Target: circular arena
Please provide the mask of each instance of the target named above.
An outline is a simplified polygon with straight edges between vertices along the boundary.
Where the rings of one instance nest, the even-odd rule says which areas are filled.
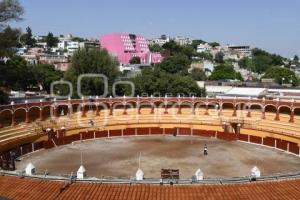
[[[24,191],[28,192],[28,199],[50,199],[97,198],[100,194],[107,199],[132,199],[136,198],[147,199],[197,199],[209,196],[213,199],[225,198],[230,199],[257,199],[261,198],[296,199],[300,196],[300,154],[299,150],[300,140],[300,103],[294,100],[238,99],[221,99],[185,97],[170,98],[138,97],[134,98],[124,97],[122,98],[106,98],[57,100],[46,102],[15,104],[0,107],[0,164],[2,176],[0,178],[0,193],[3,197],[15,199],[24,199]],[[16,183],[21,187],[13,187]]]

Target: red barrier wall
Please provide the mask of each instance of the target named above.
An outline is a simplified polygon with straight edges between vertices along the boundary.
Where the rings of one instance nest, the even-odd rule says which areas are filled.
[[[276,148],[287,151],[287,146],[288,142],[284,140],[276,139]]]
[[[244,134],[239,134],[237,135],[238,139],[238,140],[248,142],[248,135]]]
[[[135,128],[128,128],[123,130],[123,134],[124,136],[131,135],[135,135]]]
[[[177,128],[165,128],[165,133],[166,135],[170,135],[177,134]]]
[[[73,134],[75,135],[66,136],[64,139],[65,144],[67,144],[71,143],[75,141],[79,141],[80,139],[80,134]]]
[[[24,155],[28,153],[31,153],[32,151],[32,144],[28,144],[20,146],[22,147],[22,155]]]
[[[65,131],[60,130],[56,131],[58,132],[58,137],[61,138],[63,137],[63,132]]]
[[[262,137],[255,136],[251,136],[250,134],[250,141],[251,143],[262,144]]]
[[[265,137],[263,140],[263,144],[267,146],[274,147],[275,147],[275,139],[270,137]]]
[[[47,140],[46,142],[45,140],[43,145],[45,149],[49,149],[54,147],[54,145],[52,141],[51,140]]]
[[[178,134],[181,135],[191,135],[191,129],[189,128],[178,128]]]
[[[110,138],[111,137],[122,136],[122,130],[110,130],[109,133]]]
[[[83,140],[92,139],[94,138],[94,131],[90,131],[86,132],[81,132],[82,136],[82,138]]]
[[[59,146],[64,145],[64,138],[53,138],[53,140],[55,143],[55,145]]]
[[[292,153],[299,155],[299,148],[298,144],[294,143],[289,143],[289,152]]]
[[[40,150],[40,149],[44,148],[43,144],[45,143],[43,142],[36,142],[38,143],[34,143],[34,151]]]
[[[193,131],[193,135],[197,136],[210,137],[215,137],[215,131],[201,130],[194,129]]]
[[[163,129],[161,128],[150,128],[151,130],[150,131],[151,135],[159,135],[163,134]]]
[[[149,128],[137,128],[137,135],[149,135]]]
[[[170,135],[177,134],[177,128],[165,128],[165,133],[166,135]]]
[[[108,137],[108,131],[97,131],[95,132],[96,134],[96,138]]]
[[[217,132],[217,138],[229,141],[232,141],[237,140],[237,136],[235,134],[223,132]]]

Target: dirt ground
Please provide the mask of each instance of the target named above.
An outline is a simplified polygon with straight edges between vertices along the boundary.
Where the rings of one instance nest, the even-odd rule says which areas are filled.
[[[300,158],[277,150],[256,145],[239,142],[230,142],[212,138],[190,137],[157,136],[153,137],[136,137],[104,139],[86,141],[37,152],[24,156],[21,161],[17,163],[17,169],[25,169],[26,165],[30,162],[34,164],[38,173],[43,173],[46,169],[53,175],[66,175],[72,172],[76,173],[81,163],[81,151],[83,156],[83,164],[87,171],[88,177],[110,177],[129,178],[134,176],[138,168],[139,152],[141,152],[141,168],[144,172],[146,178],[160,178],[160,169],[165,168],[180,169],[180,178],[190,178],[199,167],[204,173],[204,177],[227,177],[248,176],[252,168],[256,166],[260,169],[262,175],[300,171]],[[203,156],[203,148],[206,143],[208,147],[208,156]]]

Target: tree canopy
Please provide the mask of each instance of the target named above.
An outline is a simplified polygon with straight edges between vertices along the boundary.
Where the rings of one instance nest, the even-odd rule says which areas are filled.
[[[187,73],[188,69],[190,66],[191,62],[189,58],[184,54],[180,53],[180,54],[175,55],[165,59],[159,64],[157,66],[161,69],[169,73],[175,74],[176,73],[188,74]]]
[[[26,62],[22,57],[18,56],[14,56],[4,65],[0,65],[1,71],[0,79],[1,81],[1,85],[14,90],[21,90],[25,91],[30,87],[33,85],[36,85],[35,74],[34,68],[32,66],[28,66]]]
[[[46,90],[49,94],[50,90],[50,87],[52,82],[57,81],[63,78],[63,74],[61,71],[54,69],[56,68],[52,65],[46,64],[40,64],[35,66],[34,66],[36,81],[39,84],[43,87],[43,90]]]
[[[254,72],[261,73],[263,73],[268,70],[267,69],[271,67],[284,65],[284,59],[280,56],[275,54],[271,54],[263,50],[256,48],[252,50],[252,58],[244,58],[239,61],[240,68],[241,67],[247,69]]]
[[[206,42],[202,40],[193,40],[191,46],[196,50],[198,45],[203,44],[207,43]]]
[[[40,85],[42,85],[44,90],[50,93],[50,86],[53,81],[60,80],[63,76],[62,72],[55,69],[53,65],[45,65],[41,64],[37,65],[28,65],[26,61],[22,57],[18,56],[14,56],[4,65],[0,65],[0,69],[2,73],[0,75],[1,85],[14,90],[20,90],[25,91],[31,88],[36,88]]]
[[[299,80],[294,72],[286,68],[282,67],[272,67],[268,69],[264,75],[263,78],[272,78],[279,84],[293,84],[291,85],[296,86],[299,84]]]
[[[20,37],[20,41],[25,45],[30,47],[34,46],[34,45],[36,42],[34,38],[33,39],[32,31],[30,27],[27,27],[26,29],[26,33],[25,33]]]
[[[224,63],[224,53],[220,52],[217,52],[215,56],[215,61],[216,63],[220,63],[220,64]]]
[[[191,77],[196,81],[205,81],[207,78],[204,70],[195,68],[193,69],[192,69],[190,73],[190,77]]]
[[[52,47],[57,46],[58,42],[59,41],[57,37],[54,37],[53,33],[49,32],[45,39],[45,43],[46,42],[48,47]]]
[[[198,96],[205,96],[205,91],[199,88],[195,80],[188,76],[184,76],[179,74],[171,74],[156,67],[154,69],[148,68],[143,69],[141,74],[136,77],[132,79],[135,85],[135,92],[137,95],[141,95],[146,92],[148,95],[155,94],[159,94],[163,96],[167,94],[171,94],[176,97],[179,94],[189,96],[195,95]]]
[[[11,21],[17,21],[22,19],[21,16],[23,15],[24,11],[23,7],[20,4],[18,0],[4,0],[0,1],[0,28],[2,27],[7,23]]]
[[[18,39],[20,35],[21,31],[18,29],[12,29],[12,28],[8,26],[1,32],[0,33],[0,57],[5,57],[5,56],[9,57],[12,56],[15,52],[14,48],[12,47],[18,47],[19,45]]]
[[[217,42],[211,42],[208,44],[212,47],[216,47],[221,45]]]
[[[74,96],[78,98],[77,89],[77,80],[80,75],[85,74],[101,74],[105,75],[108,79],[109,84],[110,88],[117,77],[119,73],[117,68],[118,64],[117,60],[111,56],[109,54],[105,49],[82,49],[74,53],[72,60],[72,65],[65,74],[64,79],[71,82],[74,88]],[[86,96],[95,95],[101,95],[104,93],[104,89],[103,80],[98,78],[84,78],[82,81],[82,90]]]
[[[13,47],[17,47],[18,45],[18,39],[20,35],[20,30],[11,28],[6,24],[12,21],[17,21],[21,20],[21,16],[23,15],[24,11],[18,0],[3,0],[1,1],[0,2],[0,58],[3,57],[9,57],[13,55]],[[3,90],[2,86],[6,86],[4,84],[9,80],[5,76],[7,70],[6,66],[2,63],[0,63],[1,72],[0,79],[1,84],[0,93],[0,103],[4,104],[8,102],[8,94]]]
[[[174,55],[180,52],[180,47],[181,49],[180,45],[177,44],[174,40],[170,40],[170,41],[166,43],[161,47],[164,48],[166,50],[170,51],[171,55]]]
[[[158,52],[162,53],[164,49],[159,45],[157,44],[152,44],[150,45],[149,46],[149,50],[152,52]]]
[[[211,80],[240,80],[242,81],[243,79],[240,73],[235,71],[232,65],[222,64],[215,67],[214,70],[209,78]]]

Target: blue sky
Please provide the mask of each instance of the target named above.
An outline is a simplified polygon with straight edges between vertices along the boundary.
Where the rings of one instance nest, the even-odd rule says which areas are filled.
[[[252,46],[256,46],[287,57],[290,57],[296,54],[300,55],[300,0],[294,0],[183,0],[110,0],[109,1],[97,0],[20,0],[25,9],[24,21],[13,24],[23,28],[30,26],[35,34],[45,34],[50,31],[56,34],[70,34],[88,37],[99,37],[102,33],[115,32],[122,32],[139,33],[148,38],[156,37],[165,34],[172,36],[186,36],[203,39],[209,41],[217,41],[223,44],[248,44]]]

